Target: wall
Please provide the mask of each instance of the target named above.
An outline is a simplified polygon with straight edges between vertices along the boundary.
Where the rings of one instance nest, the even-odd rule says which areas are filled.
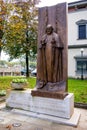
[[[73,77],[76,78],[76,72],[75,74],[76,68],[76,62],[74,57],[76,56],[80,56],[81,54],[80,48],[76,49],[78,48],[74,49],[68,49],[68,75],[69,77]],[[85,55],[83,56],[87,55],[87,48],[85,48],[84,51],[83,55]]]
[[[87,7],[85,11],[85,9],[81,9],[77,11],[68,13],[68,45],[77,45],[81,44],[79,45],[83,44],[87,44],[87,39],[83,40],[78,40],[78,27],[76,23],[78,21],[82,19],[83,19],[87,20]]]
[[[85,9],[81,9],[77,11],[75,11],[68,13],[68,43],[69,47],[71,45],[82,45],[87,44],[87,39],[82,40],[78,40],[78,27],[76,23],[78,21],[82,19],[87,20],[87,8]],[[84,55],[87,56],[87,47],[82,46],[78,48],[69,48],[68,51],[68,77],[72,77],[76,78],[76,72],[75,74],[76,67],[75,57],[74,59],[75,56],[80,56],[81,54],[80,49],[83,48],[84,48]]]

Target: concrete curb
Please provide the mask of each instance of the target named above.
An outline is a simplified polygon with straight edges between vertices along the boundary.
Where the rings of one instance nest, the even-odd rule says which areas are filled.
[[[74,102],[74,105],[76,108],[80,108],[87,109],[87,104],[83,103],[80,103]]]
[[[0,96],[0,102],[4,102],[6,100],[6,96]]]

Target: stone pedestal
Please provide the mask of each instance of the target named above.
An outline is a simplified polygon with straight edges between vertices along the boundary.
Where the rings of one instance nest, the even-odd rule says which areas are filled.
[[[38,97],[34,96],[34,98],[31,94],[31,91],[29,90],[22,91],[13,90],[10,94],[6,101],[6,106],[13,108],[25,110],[31,111],[37,113],[43,114],[50,115],[58,117],[65,118],[69,119],[72,115],[74,111],[74,97],[72,93],[68,94],[63,100],[59,99],[49,98],[42,97]]]
[[[53,92],[49,91],[37,90],[32,90],[31,93],[32,96],[36,96],[48,98],[52,98],[55,99],[53,98],[58,99],[62,99],[63,100],[68,94],[68,92]]]

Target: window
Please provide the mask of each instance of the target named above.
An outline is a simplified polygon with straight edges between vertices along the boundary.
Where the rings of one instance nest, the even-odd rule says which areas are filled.
[[[87,71],[87,61],[85,60],[77,60],[77,71],[81,71],[81,70],[83,66],[83,71]]]
[[[86,25],[78,25],[78,31],[79,35],[78,38],[81,39],[86,39]]]
[[[83,73],[87,75],[87,58],[76,58],[76,72],[77,74],[81,74],[82,69],[83,69]]]
[[[81,20],[75,23],[78,25],[78,39],[86,39],[87,37],[87,20]]]

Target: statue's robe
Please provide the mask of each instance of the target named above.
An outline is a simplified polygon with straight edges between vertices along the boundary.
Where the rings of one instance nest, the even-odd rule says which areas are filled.
[[[39,88],[39,89],[44,87],[44,85],[45,87],[47,83],[55,83],[55,84],[61,81],[62,81],[63,77],[63,71],[62,73],[63,68],[62,67],[63,63],[62,58],[62,53],[63,47],[61,46],[62,44],[60,43],[58,33],[57,35],[54,31],[53,33],[49,35],[45,34],[42,38],[44,40],[42,40],[40,45],[38,49],[39,53],[38,52],[39,57],[39,61],[37,58],[37,62],[40,62],[38,63],[39,65],[37,67],[37,86],[35,87]]]

